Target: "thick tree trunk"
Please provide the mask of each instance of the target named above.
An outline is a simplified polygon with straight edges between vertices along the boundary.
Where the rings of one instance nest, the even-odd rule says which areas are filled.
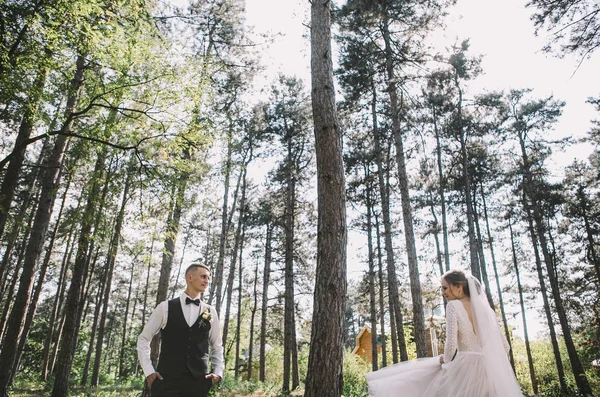
[[[266,352],[266,333],[268,309],[268,290],[270,282],[270,274],[271,270],[270,268],[272,257],[272,250],[271,245],[273,230],[272,224],[268,222],[266,226],[265,243],[265,251],[263,275],[262,302],[261,305],[261,327],[260,336],[259,369],[259,379],[261,382],[265,382]]]
[[[53,150],[46,163],[46,168],[42,182],[41,198],[39,203],[27,248],[17,295],[10,315],[8,328],[6,334],[6,340],[16,341],[23,331],[24,322],[27,309],[29,305],[36,264],[41,253],[52,212],[57,190],[60,182],[59,172],[67,142],[67,135],[57,135]],[[10,381],[13,377],[12,370],[18,347],[15,343],[5,344],[0,353],[0,397],[7,397],[10,386]],[[66,110],[66,119],[68,123],[63,126],[63,131],[68,132],[70,126],[71,114],[74,108],[83,79],[84,67],[84,58],[81,54],[76,61],[77,66],[74,79],[71,83],[70,93]]]
[[[538,386],[530,343],[529,339],[526,315],[524,298],[523,295],[523,289],[520,276],[520,267],[518,263],[515,245],[515,242],[511,219],[509,217],[509,229],[511,240],[511,247],[513,263],[519,292],[519,300],[523,322],[524,338],[528,360],[529,374],[534,394],[538,395]]]
[[[340,126],[337,115],[333,82],[333,69],[331,55],[331,21],[330,0],[313,0],[311,4],[311,61],[312,101],[317,167],[318,215],[317,248],[317,261],[310,349],[305,392],[305,397],[341,397],[343,384],[342,369],[344,342],[344,316],[347,286],[346,277],[346,251],[347,239],[345,197],[345,185]]]

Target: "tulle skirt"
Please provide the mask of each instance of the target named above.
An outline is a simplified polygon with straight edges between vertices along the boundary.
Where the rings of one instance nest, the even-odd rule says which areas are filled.
[[[412,397],[497,397],[492,394],[483,363],[483,356],[476,352],[459,352],[452,362],[441,365],[439,363],[439,357],[418,359],[392,365],[366,375],[370,396],[377,397],[397,397],[401,396]]]

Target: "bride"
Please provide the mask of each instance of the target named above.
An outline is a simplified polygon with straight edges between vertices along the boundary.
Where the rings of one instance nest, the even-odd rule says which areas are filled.
[[[399,396],[422,397],[454,396],[459,397],[519,397],[523,396],[507,357],[508,345],[500,330],[495,313],[489,306],[484,290],[477,279],[460,270],[450,270],[442,276],[441,285],[442,293],[448,302],[446,309],[446,341],[443,355],[435,358],[424,358],[392,365],[366,375],[370,395],[374,397],[395,397]]]

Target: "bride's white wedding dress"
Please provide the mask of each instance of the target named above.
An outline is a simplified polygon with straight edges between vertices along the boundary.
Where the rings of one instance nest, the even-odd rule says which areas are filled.
[[[500,331],[494,312],[490,309],[482,287],[477,280],[469,275],[468,280],[471,293],[471,307],[473,323],[469,320],[469,316],[461,300],[449,301],[446,308],[446,341],[444,349],[445,364],[440,365],[439,357],[425,358],[400,363],[366,374],[370,395],[376,397],[397,397],[401,396],[412,397],[522,397],[522,393],[510,366],[505,350],[508,346]]]

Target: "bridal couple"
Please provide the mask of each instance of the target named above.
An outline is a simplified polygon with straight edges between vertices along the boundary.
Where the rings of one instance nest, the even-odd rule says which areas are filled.
[[[509,346],[500,329],[496,315],[489,305],[484,289],[476,278],[460,270],[451,270],[442,276],[441,283],[442,294],[448,302],[446,308],[446,339],[443,356],[431,358],[423,358],[392,365],[366,375],[370,394],[374,397],[395,397],[399,396],[416,397],[523,397],[522,393],[507,356]]]
[[[483,288],[477,279],[460,270],[451,270],[443,275],[441,281],[442,294],[448,302],[446,309],[446,340],[443,355],[433,358],[424,358],[397,364],[366,374],[370,395],[374,397],[523,397],[507,357],[508,345],[500,330],[495,313],[490,307]],[[215,309],[201,300],[200,295],[205,292],[210,280],[210,269],[205,265],[196,263],[189,266],[185,271],[186,289],[179,297],[159,304],[154,311],[138,339],[137,349],[140,362],[153,397],[206,397],[211,387],[222,380],[224,367],[223,350],[219,320]],[[157,368],[153,367],[150,358],[150,342],[159,331],[161,335],[161,350]],[[211,361],[212,371],[208,368]]]

